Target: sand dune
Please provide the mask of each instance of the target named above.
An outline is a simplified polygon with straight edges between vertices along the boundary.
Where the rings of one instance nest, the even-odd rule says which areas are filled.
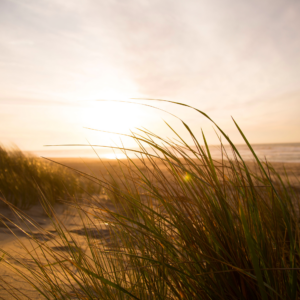
[[[20,293],[17,295],[22,299],[44,299],[26,279],[32,276],[28,270],[22,266],[22,263],[30,264],[34,270],[38,266],[31,261],[30,254],[39,255],[41,250],[34,247],[34,239],[44,242],[49,244],[52,249],[61,253],[69,251],[69,248],[64,245],[60,245],[57,240],[58,236],[54,227],[41,205],[36,205],[26,212],[28,219],[32,221],[32,224],[21,220],[16,213],[5,207],[1,207],[0,224],[0,248],[13,255],[15,260],[13,262],[9,257],[5,256],[2,258],[12,262],[14,267],[19,267],[26,276],[25,278],[20,277],[12,268],[8,268],[5,264],[0,262],[0,277],[3,281],[0,280],[0,298],[5,299],[14,299],[14,296],[9,294],[5,289],[12,287],[19,289]],[[55,205],[55,211],[58,219],[62,221],[69,231],[76,239],[78,245],[85,247],[85,229],[75,209],[62,204]],[[101,166],[98,160],[90,159],[81,160],[75,159],[56,159],[57,162],[62,163],[72,168],[98,176],[101,174],[107,177],[107,170],[114,170],[118,163],[115,161],[106,161]],[[289,176],[291,184],[299,191],[300,163],[275,163],[273,165],[280,175],[284,177],[286,172]],[[99,223],[98,229],[89,229],[92,236],[109,249],[114,246],[109,235],[109,229],[103,224]],[[102,198],[103,204],[113,208],[108,198],[103,196]],[[21,295],[22,291],[27,297]],[[20,247],[20,243],[22,243],[24,247]],[[128,164],[124,160],[123,164]],[[251,163],[249,165],[251,169]]]

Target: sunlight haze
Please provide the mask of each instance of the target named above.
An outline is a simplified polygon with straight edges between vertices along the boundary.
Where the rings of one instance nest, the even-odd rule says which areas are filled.
[[[14,144],[26,151],[43,151],[46,145],[73,144],[90,144],[113,145],[122,143],[117,135],[89,130],[84,127],[127,134],[135,128],[146,128],[158,134],[173,137],[164,121],[169,122],[183,137],[188,135],[179,120],[164,112],[140,103],[156,106],[178,116],[191,126],[200,138],[202,127],[211,145],[218,142],[211,123],[192,110],[161,102],[134,100],[129,98],[152,98],[167,99],[182,102],[202,110],[214,119],[237,144],[243,142],[232,122],[232,115],[252,143],[300,143],[299,133],[300,123],[300,2],[291,0],[257,0],[253,1],[223,0],[176,1],[166,0],[139,1],[49,0],[0,0],[0,143],[8,146]],[[124,145],[132,148],[134,144],[130,138],[122,137]],[[115,100],[137,102],[141,104],[100,101],[95,100]]]

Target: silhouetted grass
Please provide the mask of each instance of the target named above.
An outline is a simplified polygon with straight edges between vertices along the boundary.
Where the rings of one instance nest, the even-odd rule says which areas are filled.
[[[162,138],[150,132],[143,131],[132,136],[140,146],[142,156],[137,163],[129,158],[127,164],[120,161],[118,174],[124,174],[117,178],[110,172],[111,179],[104,182],[99,180],[116,205],[116,209],[109,209],[101,199],[90,197],[85,207],[74,202],[81,220],[82,231],[70,231],[58,220],[52,217],[58,236],[51,244],[35,241],[42,254],[38,256],[33,252],[28,252],[35,264],[35,269],[25,266],[30,273],[31,277],[20,274],[48,299],[265,299],[298,299],[300,295],[299,268],[300,259],[299,244],[299,197],[289,185],[287,180],[283,181],[269,163],[259,161],[240,128],[236,125],[256,160],[256,168],[249,169],[233,143],[221,129],[214,123],[224,137],[231,145],[235,158],[230,160],[221,142],[220,147],[224,160],[217,162],[212,158],[204,136],[202,146],[187,125],[183,123],[197,148],[191,147],[178,135],[179,142],[163,140],[165,147],[154,141]],[[4,251],[3,262],[17,269],[13,262],[14,257]],[[45,193],[44,204],[48,211],[52,209]],[[158,155],[148,153],[144,145],[151,147]],[[54,247],[64,247],[67,251],[57,252]],[[85,249],[78,240],[79,234],[84,240]]]
[[[52,203],[64,199],[73,197],[75,195],[79,196],[84,194],[84,191],[94,192],[100,189],[99,187],[84,179],[78,175],[64,167],[51,163],[43,159],[28,155],[26,155],[18,149],[7,150],[0,146],[0,195],[11,203],[21,208],[28,208],[37,203],[41,197],[42,193],[47,196],[48,201]]]

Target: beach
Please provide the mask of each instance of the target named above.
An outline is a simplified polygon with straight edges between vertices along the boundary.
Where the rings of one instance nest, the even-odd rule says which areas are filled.
[[[2,279],[0,282],[0,298],[5,299],[14,299],[14,296],[9,294],[5,289],[13,287],[24,293],[28,298],[20,293],[17,295],[22,299],[44,299],[38,291],[25,279],[27,275],[29,279],[31,275],[28,269],[22,267],[22,263],[28,264],[32,258],[31,255],[41,255],[41,249],[35,247],[34,239],[48,243],[52,249],[57,250],[64,258],[68,251],[68,247],[58,246],[57,241],[58,235],[51,221],[45,212],[41,205],[36,205],[25,212],[32,223],[22,222],[17,215],[18,211],[12,212],[9,208],[1,207],[1,220],[5,222],[0,223],[0,248],[14,256],[14,261],[5,255],[2,259],[12,261],[12,266],[20,268],[24,273],[25,277],[21,277],[14,271],[12,267],[9,268],[1,262],[0,275]],[[122,176],[120,165],[125,172],[128,172],[127,166],[133,163],[140,168],[146,169],[146,165],[136,159],[131,162],[124,160],[104,160],[100,163],[99,159],[84,158],[80,159],[76,158],[52,158],[53,163],[59,163],[71,169],[91,175],[93,180],[101,176],[107,180],[112,176],[118,177]],[[57,204],[55,207],[55,213],[58,219],[63,222],[67,229],[73,233],[74,238],[83,249],[86,241],[84,235],[84,227],[76,209],[64,204]],[[300,193],[300,186],[299,182],[300,174],[300,163],[282,162],[274,162],[272,165],[285,182],[289,181],[296,193]],[[99,224],[99,230],[104,234],[99,240],[106,240],[104,247],[109,247],[109,236],[104,224]],[[94,195],[102,201],[103,205],[113,209],[109,198],[105,195]],[[166,178],[168,178],[166,167],[161,160],[157,161],[159,168],[166,174]],[[250,170],[256,167],[254,162],[247,161],[247,164]],[[36,264],[32,263],[32,269],[37,268]],[[14,224],[12,224],[7,220],[12,220]],[[21,248],[20,243],[24,245]]]

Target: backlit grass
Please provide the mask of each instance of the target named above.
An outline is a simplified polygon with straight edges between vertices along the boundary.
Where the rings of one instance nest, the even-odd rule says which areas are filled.
[[[59,166],[44,159],[28,155],[26,155],[18,149],[14,149],[8,150],[0,146],[0,195],[11,203],[21,208],[28,208],[39,202],[42,194],[46,195],[49,202],[54,203],[58,200],[74,197],[74,195],[80,196],[84,194],[84,191],[95,192],[98,190],[98,186],[80,177],[66,168]]]
[[[80,236],[85,240],[84,247],[78,241],[79,232],[71,231],[50,215],[57,232],[57,238],[45,244],[35,239],[36,246],[42,251],[38,256],[33,252],[28,252],[35,264],[35,268],[25,265],[31,276],[24,276],[47,299],[272,299],[298,299],[300,290],[299,279],[299,196],[288,183],[279,176],[269,163],[259,161],[243,133],[236,123],[237,128],[252,152],[257,167],[249,169],[233,143],[221,129],[211,120],[223,136],[231,145],[235,158],[230,160],[221,142],[220,147],[224,160],[214,162],[203,134],[200,140],[195,137],[188,125],[183,123],[196,147],[191,147],[178,135],[179,142],[163,140],[165,147],[155,142],[161,138],[153,133],[144,131],[132,135],[143,153],[138,162],[129,158],[126,163],[119,161],[118,173],[110,172],[110,179],[99,178],[98,182],[116,206],[110,210],[100,197],[88,197],[84,206],[74,201],[73,205],[80,216],[82,229]],[[13,263],[14,257],[4,251],[2,262],[18,269]],[[44,204],[48,211],[52,209],[45,193]],[[157,156],[147,152],[145,145],[155,150]],[[65,247],[66,252],[56,251],[56,247]]]

